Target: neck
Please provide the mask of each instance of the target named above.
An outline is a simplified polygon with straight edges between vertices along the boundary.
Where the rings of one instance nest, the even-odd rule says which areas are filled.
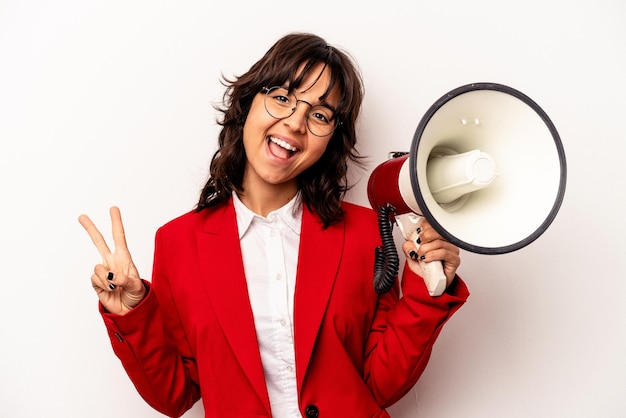
[[[293,187],[284,187],[288,185],[283,185],[283,187],[263,188],[262,189],[249,187],[245,188],[243,192],[238,195],[242,203],[252,211],[261,216],[265,217],[271,212],[282,207],[295,197],[298,191],[297,187],[294,183]]]

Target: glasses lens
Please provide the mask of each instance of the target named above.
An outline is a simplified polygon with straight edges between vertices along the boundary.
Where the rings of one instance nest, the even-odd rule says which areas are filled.
[[[315,106],[310,109],[307,118],[307,125],[311,133],[317,136],[326,136],[333,132],[336,126],[336,122],[332,110],[324,106]]]
[[[299,102],[295,95],[282,87],[277,86],[267,89],[264,102],[266,110],[269,115],[277,119],[282,119],[287,118],[294,113]],[[325,136],[331,134],[337,126],[333,111],[328,107],[321,105],[310,107],[306,117],[306,123],[309,130],[314,136]],[[306,101],[305,104],[310,106]]]
[[[280,119],[289,117],[295,110],[297,101],[294,95],[289,93],[287,90],[281,87],[273,87],[267,90],[265,98],[265,107],[267,112],[274,118]]]

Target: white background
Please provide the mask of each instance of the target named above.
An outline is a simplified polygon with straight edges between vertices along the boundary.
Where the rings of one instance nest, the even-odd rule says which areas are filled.
[[[193,207],[204,182],[218,131],[213,106],[224,92],[218,78],[244,73],[278,37],[292,31],[312,31],[354,54],[363,72],[367,92],[359,125],[360,153],[369,157],[369,167],[348,197],[365,205],[368,173],[393,150],[407,150],[419,119],[436,99],[455,87],[480,80],[507,84],[527,94],[547,112],[560,133],[567,156],[568,182],[564,205],[549,230],[531,245],[509,255],[491,256],[464,253],[460,273],[469,284],[472,297],[444,329],[427,370],[413,391],[390,410],[393,417],[626,417],[626,322],[624,169],[626,108],[626,3],[622,0],[503,1],[499,0],[382,2],[182,1],[60,0],[54,1],[0,0],[0,176],[2,201],[0,223],[0,417],[158,417],[139,397],[110,349],[89,278],[99,256],[75,218],[86,212],[108,233],[108,206],[121,206],[130,247],[143,276],[150,277],[153,235],[158,226]],[[200,404],[185,417],[202,417]]]

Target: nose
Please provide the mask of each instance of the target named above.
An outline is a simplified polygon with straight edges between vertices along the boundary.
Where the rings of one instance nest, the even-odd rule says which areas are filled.
[[[302,100],[296,100],[293,113],[288,117],[284,119],[285,124],[289,126],[293,131],[301,133],[306,133],[307,127],[308,110],[313,106],[306,101]],[[305,106],[299,106],[297,105],[302,102]]]

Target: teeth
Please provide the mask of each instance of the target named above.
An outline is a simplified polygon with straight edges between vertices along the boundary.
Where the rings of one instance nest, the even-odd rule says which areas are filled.
[[[298,149],[290,145],[284,141],[270,136],[269,139],[274,143],[285,149],[286,149],[292,152],[296,152],[297,150]]]

